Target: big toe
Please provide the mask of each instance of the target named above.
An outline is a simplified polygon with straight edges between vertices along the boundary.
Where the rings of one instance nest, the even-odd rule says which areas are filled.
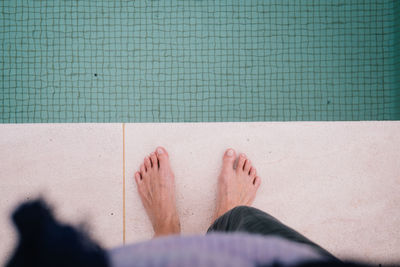
[[[234,164],[236,158],[236,154],[234,150],[231,148],[230,148],[226,150],[223,157],[223,167],[222,165],[223,170],[233,170]]]
[[[165,168],[169,167],[169,156],[165,148],[161,147],[158,147],[156,150],[156,154],[159,162],[160,168]]]

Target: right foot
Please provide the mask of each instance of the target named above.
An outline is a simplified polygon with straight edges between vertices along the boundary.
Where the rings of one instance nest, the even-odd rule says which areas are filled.
[[[176,234],[180,234],[180,222],[176,207],[175,194],[175,188],[174,175],[171,168],[167,151],[163,147],[158,147],[156,151],[151,153],[150,156],[145,157],[144,162],[140,167],[140,171],[135,173],[135,178],[140,196],[145,209],[153,226],[155,237],[163,235]]]
[[[217,203],[213,221],[228,211],[238,206],[249,206],[253,203],[258,187],[260,186],[261,180],[256,174],[256,170],[252,165],[249,159],[244,154],[240,154],[236,168],[233,167],[236,159],[236,152],[232,149],[228,149],[225,153],[223,157],[222,169],[218,179],[218,184]]]

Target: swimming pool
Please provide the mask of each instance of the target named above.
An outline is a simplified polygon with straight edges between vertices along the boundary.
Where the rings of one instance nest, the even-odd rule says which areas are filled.
[[[400,120],[400,2],[395,0],[369,1],[225,1],[101,1],[2,1],[0,5],[0,32],[1,46],[0,67],[2,75],[0,98],[0,123],[92,122],[186,122],[253,121]]]

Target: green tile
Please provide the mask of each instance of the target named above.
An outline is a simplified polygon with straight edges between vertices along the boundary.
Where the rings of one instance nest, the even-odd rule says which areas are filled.
[[[395,0],[369,1],[292,1],[286,0],[264,1],[92,1],[8,1],[0,2],[0,37],[1,41],[0,70],[2,75],[0,97],[0,123],[54,122],[177,122],[343,120],[400,120],[400,2]]]

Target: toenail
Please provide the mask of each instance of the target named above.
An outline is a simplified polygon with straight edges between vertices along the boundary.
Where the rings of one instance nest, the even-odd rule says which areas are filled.
[[[160,148],[158,148],[157,151],[158,154],[163,154],[163,150]]]
[[[227,156],[233,156],[233,150],[231,149],[230,148],[227,152]]]
[[[240,155],[243,157],[245,157],[245,154],[243,153]]]

